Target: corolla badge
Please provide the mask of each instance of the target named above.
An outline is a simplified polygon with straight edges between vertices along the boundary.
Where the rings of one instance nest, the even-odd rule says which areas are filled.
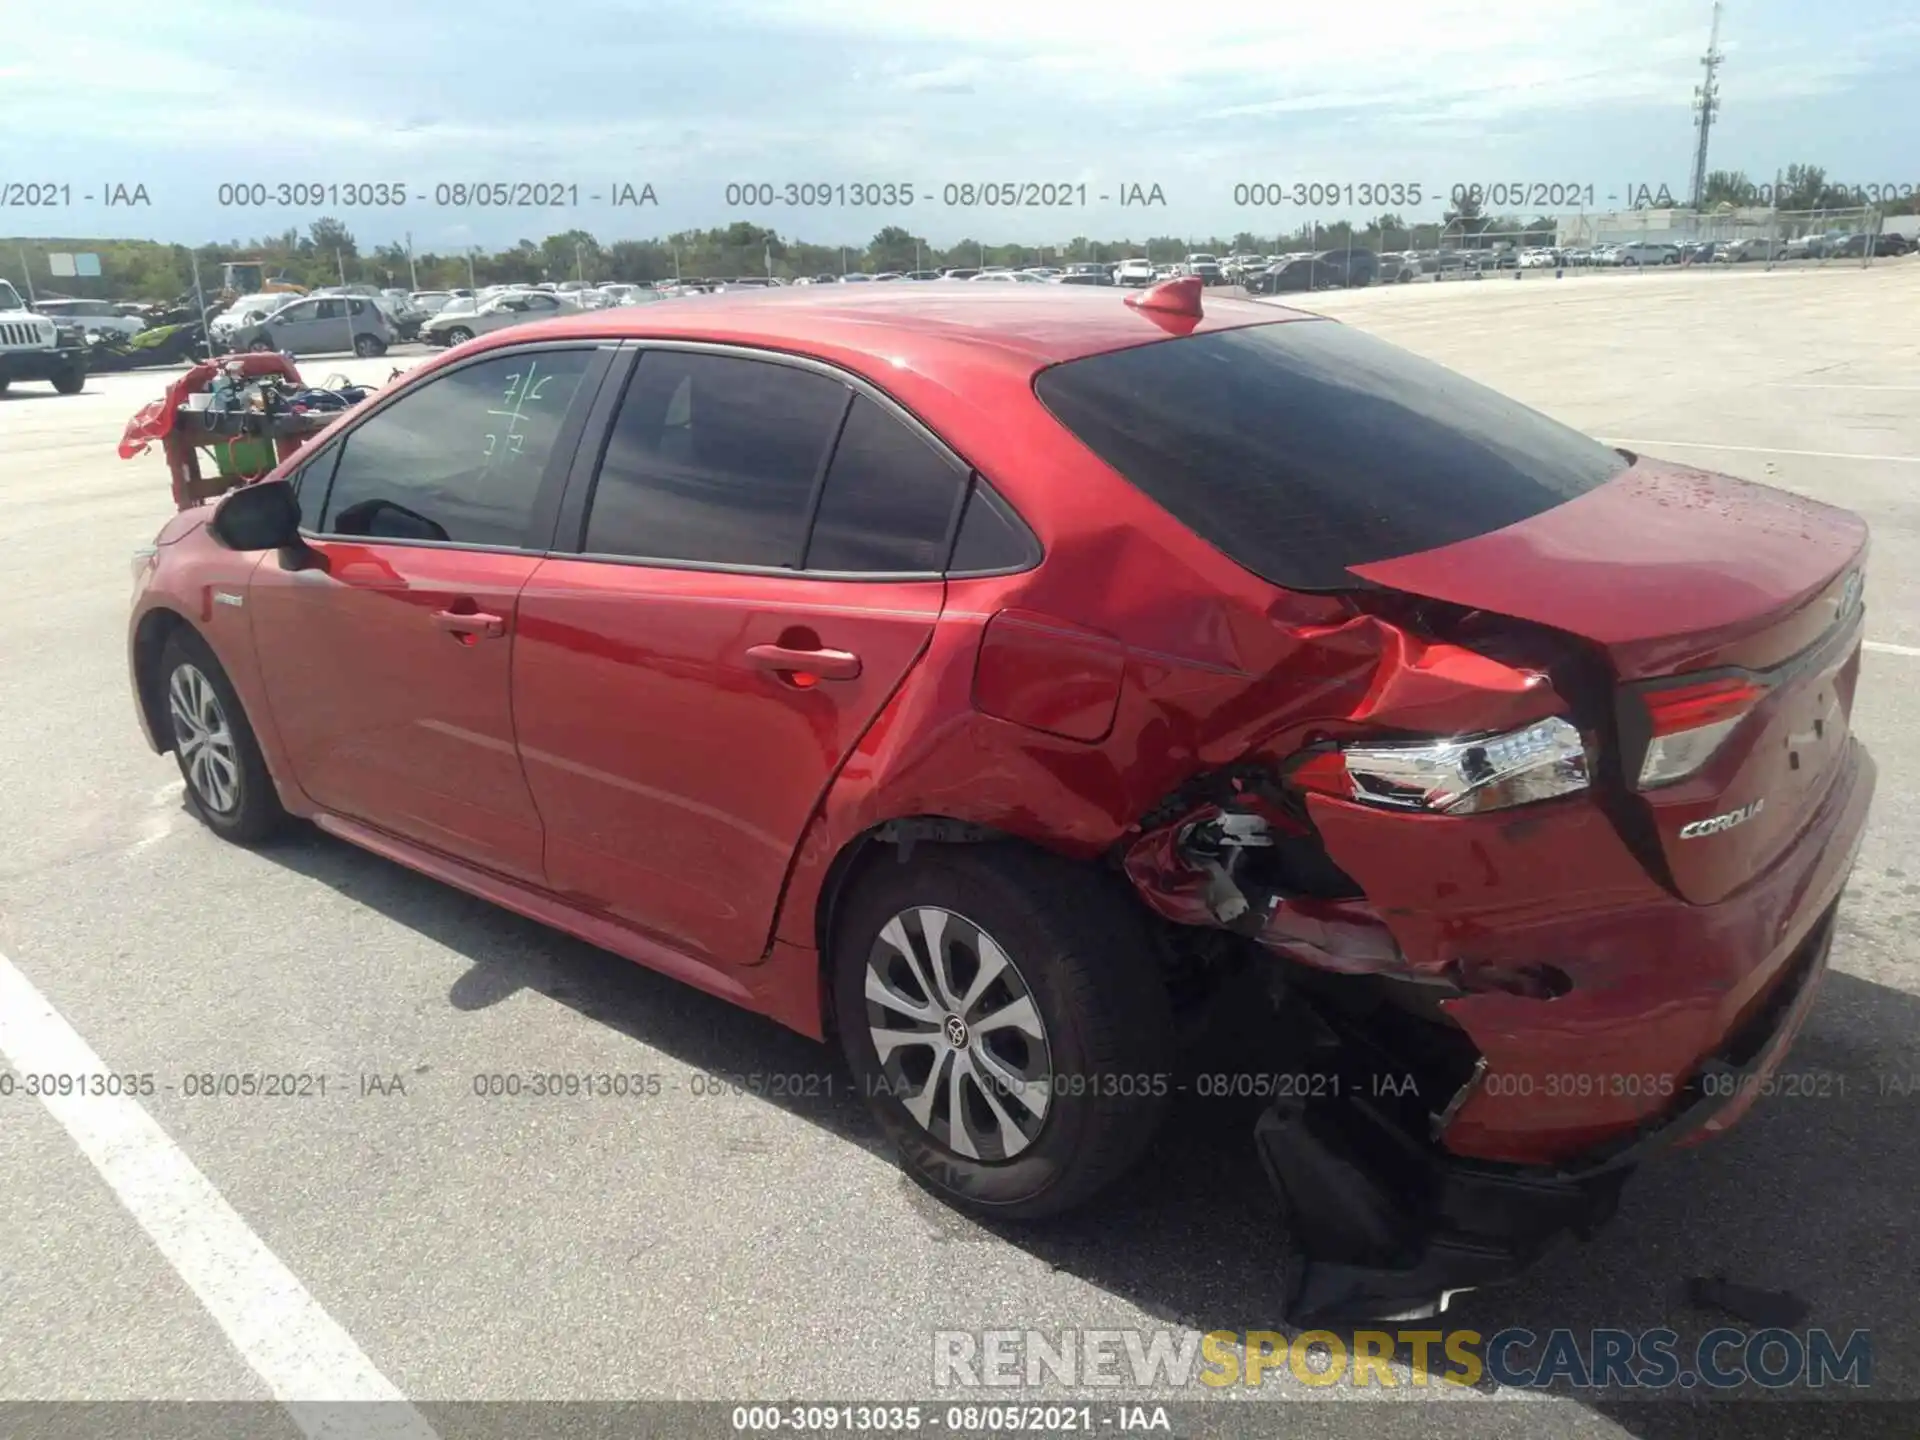
[[[1681,828],[1679,838],[1685,840],[1723,833],[1744,823],[1760,814],[1764,806],[1764,798],[1755,800],[1745,807],[1693,822]]]

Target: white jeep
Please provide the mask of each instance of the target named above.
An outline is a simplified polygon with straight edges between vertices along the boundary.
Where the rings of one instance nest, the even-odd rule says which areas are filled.
[[[16,379],[50,381],[59,394],[76,394],[83,388],[86,376],[84,340],[78,326],[61,327],[55,320],[30,310],[10,283],[0,279],[0,393]]]

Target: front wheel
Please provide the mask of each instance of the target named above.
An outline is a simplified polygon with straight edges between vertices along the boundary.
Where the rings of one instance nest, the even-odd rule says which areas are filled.
[[[449,346],[456,346],[464,343],[474,338],[474,332],[465,327],[456,326],[447,331],[447,339]]]
[[[856,1082],[911,1178],[950,1204],[981,1216],[1027,1220],[1060,1214],[1084,1203],[1131,1168],[1151,1142],[1169,1101],[1173,1051],[1172,1015],[1140,912],[1109,876],[1012,843],[923,847],[909,865],[884,859],[866,873],[843,911],[831,951],[838,1036]]]
[[[272,836],[287,820],[252,729],[228,677],[207,643],[194,630],[178,629],[163,649],[158,684],[166,704],[175,757],[183,778],[189,807],[215,833],[238,844],[255,844]]]
[[[251,342],[248,347],[249,351],[256,353],[263,353],[272,352],[275,348],[270,336],[263,336]]]
[[[53,376],[52,383],[58,394],[71,395],[79,393],[84,388],[86,373],[84,366],[76,363],[63,369]]]

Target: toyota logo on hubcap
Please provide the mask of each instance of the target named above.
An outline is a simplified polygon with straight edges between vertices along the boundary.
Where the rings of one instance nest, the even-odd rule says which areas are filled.
[[[949,1044],[956,1049],[964,1048],[968,1044],[969,1032],[965,1022],[958,1014],[949,1014],[946,1018],[944,1025],[945,1036]]]

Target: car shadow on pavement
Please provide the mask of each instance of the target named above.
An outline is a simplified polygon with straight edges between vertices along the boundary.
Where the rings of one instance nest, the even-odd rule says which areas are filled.
[[[1726,1136],[1657,1158],[1630,1182],[1616,1217],[1592,1242],[1567,1246],[1509,1285],[1459,1296],[1441,1319],[1379,1329],[1574,1330],[1584,1348],[1590,1329],[1675,1329],[1683,1360],[1699,1336],[1719,1325],[1761,1330],[1765,1324],[1688,1306],[1686,1280],[1711,1275],[1800,1296],[1811,1308],[1800,1328],[1824,1327],[1841,1343],[1855,1329],[1871,1332],[1872,1387],[1825,1398],[1920,1400],[1920,1297],[1911,1227],[1920,1163],[1920,997],[1832,971],[1773,1092]],[[326,836],[308,830],[261,852],[441,944],[471,963],[447,993],[454,1009],[479,1010],[530,989],[705,1074],[819,1079],[762,1090],[766,1101],[877,1155],[890,1149],[846,1079],[837,1052],[722,1001]],[[1295,1334],[1279,1315],[1286,1230],[1251,1143],[1258,1102],[1203,1100],[1184,1094],[1146,1161],[1087,1212],[1036,1225],[984,1224],[945,1207],[902,1178],[902,1192],[938,1243],[1010,1244],[1177,1327]],[[1646,1440],[1721,1434],[1793,1435],[1823,1411],[1803,1388],[1778,1405],[1705,1405],[1694,1391],[1584,1393],[1576,1398]],[[1220,1034],[1219,1069],[1260,1066],[1256,1035],[1235,1033],[1232,1021]],[[1843,916],[1839,958],[1849,943]]]

